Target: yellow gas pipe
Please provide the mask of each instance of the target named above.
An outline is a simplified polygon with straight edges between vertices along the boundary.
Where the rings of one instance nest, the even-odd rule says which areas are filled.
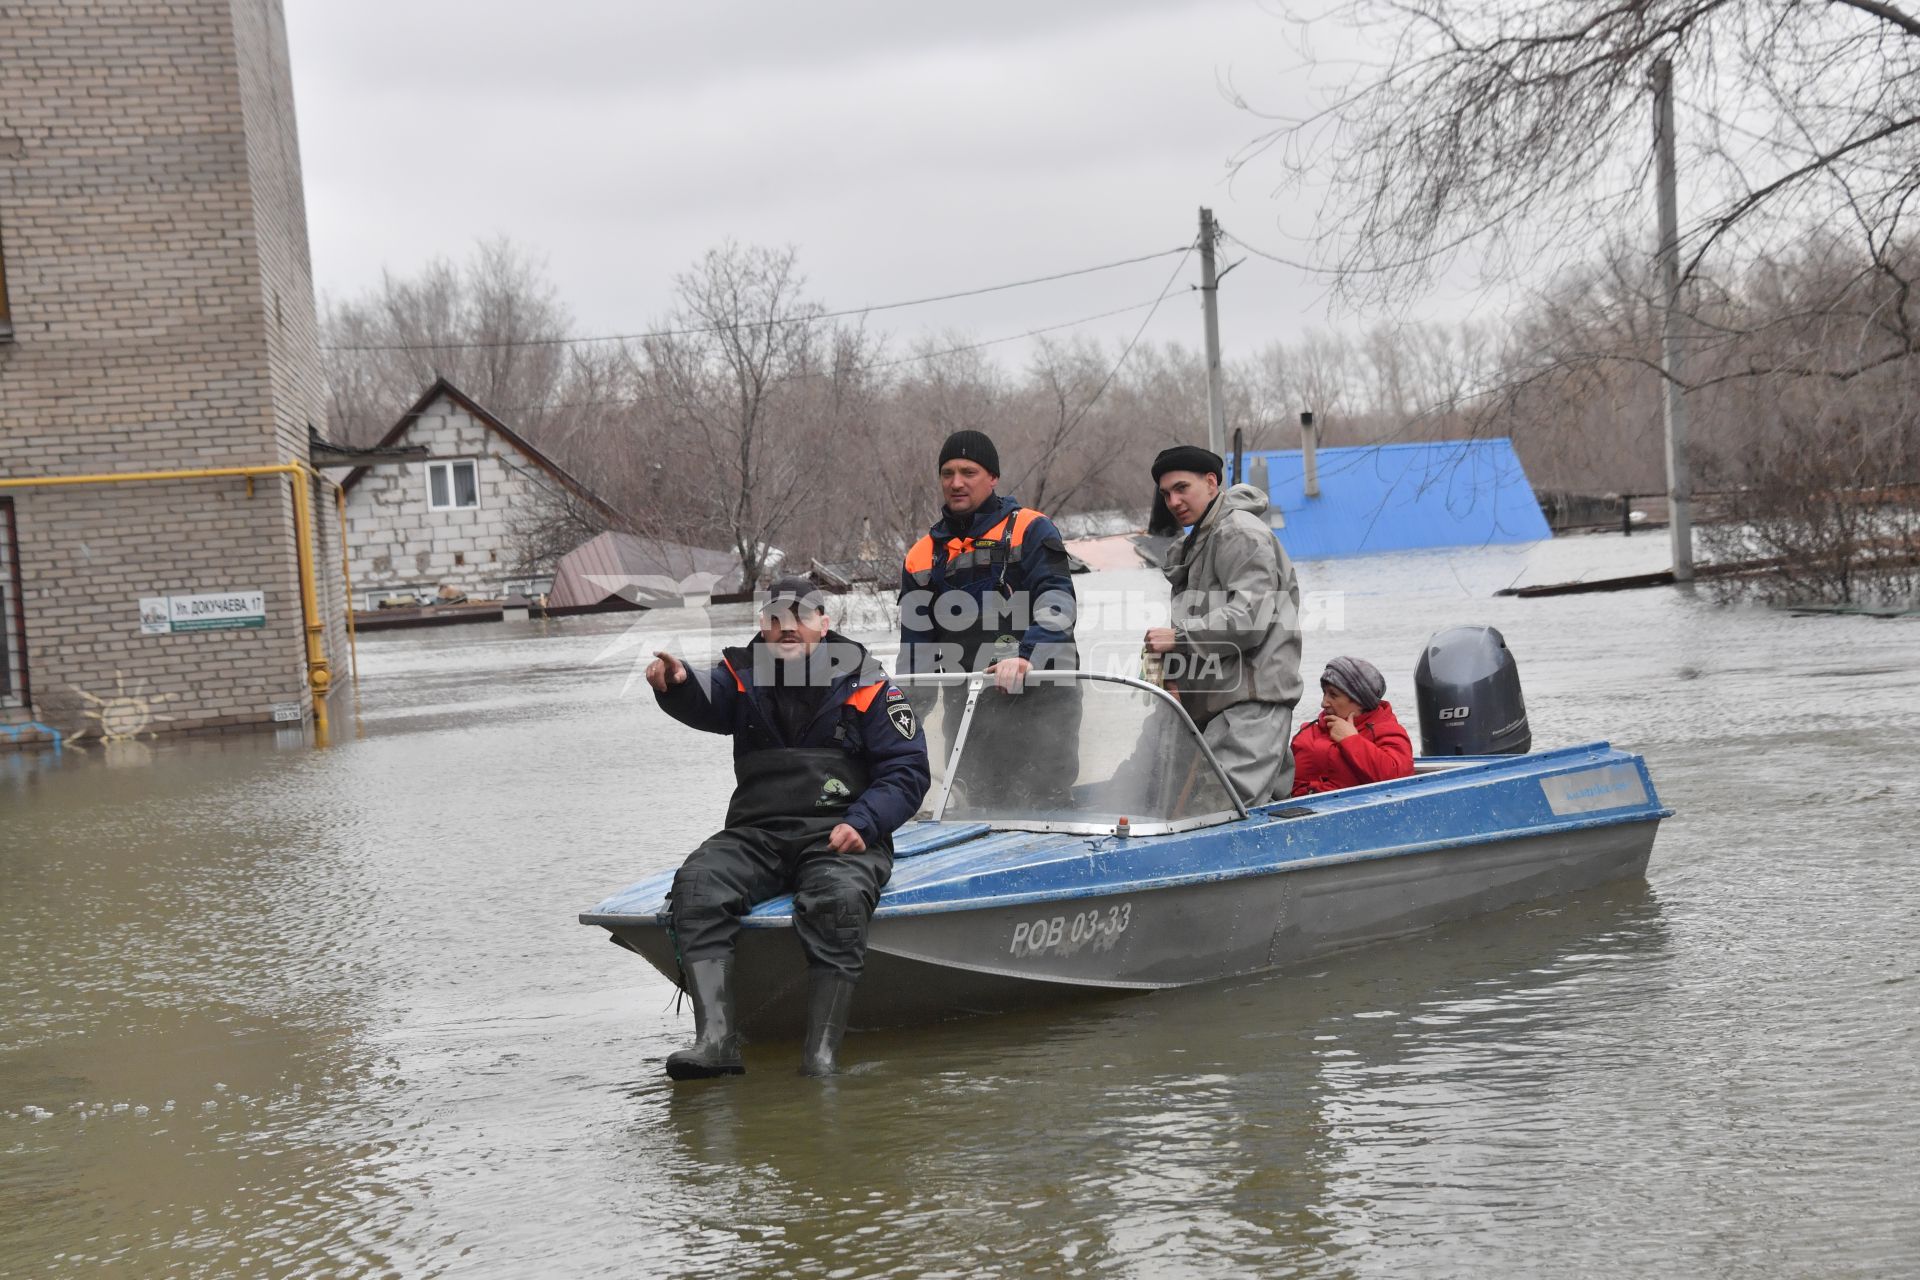
[[[357,641],[352,581],[350,569],[350,553],[347,534],[346,500],[343,486],[328,478],[336,496],[337,526],[340,532],[346,623],[349,640],[352,676],[357,688]]]
[[[304,627],[308,682],[312,690],[316,743],[325,746],[329,739],[329,724],[325,699],[331,687],[332,674],[324,643],[324,622],[318,606],[313,548],[313,524],[308,481],[324,479],[304,463],[297,461],[272,465],[116,473],[11,479],[0,478],[0,489],[240,477],[287,475],[294,498],[296,533],[296,557]],[[346,601],[351,636],[351,594]],[[344,517],[342,523],[343,558],[345,553]]]

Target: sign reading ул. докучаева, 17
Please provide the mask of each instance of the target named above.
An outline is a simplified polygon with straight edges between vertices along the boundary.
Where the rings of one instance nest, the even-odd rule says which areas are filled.
[[[226,629],[264,628],[265,623],[264,592],[256,589],[139,599],[141,634],[164,634]]]

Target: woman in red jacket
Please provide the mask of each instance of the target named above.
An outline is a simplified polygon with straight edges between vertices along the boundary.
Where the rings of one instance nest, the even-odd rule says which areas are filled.
[[[1303,726],[1292,742],[1295,770],[1292,796],[1301,796],[1412,775],[1413,769],[1410,739],[1388,703],[1382,700],[1386,682],[1376,667],[1361,658],[1343,657],[1331,661],[1320,679],[1323,693],[1321,715]]]

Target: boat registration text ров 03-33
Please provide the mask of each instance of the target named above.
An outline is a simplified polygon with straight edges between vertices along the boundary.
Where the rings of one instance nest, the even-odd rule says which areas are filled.
[[[1090,945],[1099,950],[1110,949],[1130,925],[1132,907],[1130,900],[1106,907],[1017,923],[1013,930],[1008,954],[1031,957],[1050,952],[1062,955],[1073,954]]]

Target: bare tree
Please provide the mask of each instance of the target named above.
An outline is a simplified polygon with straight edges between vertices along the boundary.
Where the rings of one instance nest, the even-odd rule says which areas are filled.
[[[1650,140],[1646,74],[1654,58],[1672,58],[1699,138],[1687,184],[1710,201],[1687,237],[1690,266],[1747,237],[1747,248],[1842,212],[1863,234],[1898,224],[1919,174],[1912,168],[1912,132],[1920,120],[1920,22],[1883,0],[1641,0],[1628,5],[1569,0],[1352,0],[1318,23],[1346,29],[1387,56],[1341,78],[1327,107],[1264,132],[1239,163],[1273,156],[1289,179],[1324,178],[1332,199],[1322,243],[1347,285],[1385,291],[1428,282],[1462,249],[1485,251],[1496,269],[1528,269],[1543,246],[1586,247],[1581,230],[1614,231],[1619,213],[1641,200],[1628,178],[1643,169]]]
[[[1204,357],[1197,351],[1171,343],[1157,346],[1141,345],[1134,351],[1108,394],[1112,407],[1112,430],[1103,443],[1111,452],[1147,459],[1160,449],[1179,443],[1205,443],[1209,431],[1207,409],[1208,379]],[[1225,395],[1225,423],[1229,440],[1236,429],[1241,430],[1249,448],[1258,447],[1263,423],[1253,384],[1242,367],[1231,363],[1222,367],[1222,384]],[[1137,470],[1125,478],[1129,495],[1152,489]]]
[[[937,517],[940,505],[936,478],[938,449],[946,437],[956,430],[980,430],[1012,444],[1007,431],[1014,393],[1008,375],[986,352],[968,348],[964,335],[951,333],[922,339],[911,356],[903,357],[878,413],[868,466],[874,480],[862,500],[872,518],[874,540],[903,552]]]
[[[437,259],[409,278],[383,274],[381,285],[365,298],[343,303],[326,299],[322,311],[322,342],[330,400],[329,433],[336,439],[363,444],[379,437],[437,376],[444,376],[518,428],[536,436],[566,377],[568,314],[539,264],[509,241],[502,239],[480,244],[464,264]]]
[[[1274,417],[1282,429],[1300,410],[1313,410],[1322,424],[1339,421],[1352,406],[1349,401],[1356,399],[1356,363],[1352,345],[1343,335],[1312,329],[1297,344],[1270,344],[1257,358],[1264,394],[1274,410]]]
[[[1920,483],[1890,483],[1890,477],[1920,475],[1912,430],[1902,436],[1867,429],[1850,408],[1804,402],[1774,405],[1764,441],[1741,453],[1722,456],[1709,465],[1705,476],[1716,484],[1723,520],[1701,528],[1702,544],[1722,562],[1759,562],[1760,571],[1708,580],[1721,599],[1755,598],[1778,604],[1872,603],[1911,607],[1920,602]]]
[[[663,328],[672,331],[643,341],[644,363],[649,389],[658,397],[672,433],[689,447],[688,465],[681,471],[681,504],[708,521],[730,543],[749,583],[760,579],[778,542],[809,502],[829,438],[818,402],[810,404],[806,379],[830,378],[836,368],[823,353],[821,307],[805,299],[795,251],[728,245],[709,251],[694,269],[675,278],[679,304]]]
[[[1378,361],[1374,396],[1448,423],[1515,437],[1537,485],[1657,487],[1660,306],[1649,266],[1650,70],[1659,59],[1674,66],[1686,203],[1680,235],[1688,393],[1696,459],[1733,494],[1726,507],[1746,532],[1708,540],[1725,555],[1759,547],[1846,595],[1886,569],[1873,551],[1892,518],[1884,506],[1863,512],[1863,477],[1910,465],[1920,314],[1914,307],[1915,240],[1908,213],[1920,188],[1920,21],[1896,0],[1347,0],[1308,30],[1380,55],[1349,71],[1327,64],[1329,97],[1305,116],[1279,119],[1238,158],[1243,172],[1277,164],[1284,189],[1314,188],[1324,196],[1310,241],[1343,298],[1360,303],[1402,299],[1465,264],[1495,285],[1549,283],[1497,342],[1485,376],[1401,396],[1405,352]],[[1465,352],[1436,349],[1437,369],[1469,365]]]
[[[539,577],[550,575],[561,558],[599,534],[623,524],[609,515],[606,509],[569,489],[529,472],[529,477],[539,482],[537,499],[510,511],[510,534],[512,541],[512,574]]]
[[[1536,278],[1543,263],[1567,267],[1630,221],[1645,224],[1643,177],[1649,154],[1648,69],[1659,56],[1672,59],[1692,143],[1685,185],[1698,206],[1681,236],[1687,275],[1732,277],[1800,240],[1811,227],[1844,228],[1855,267],[1812,305],[1852,319],[1858,350],[1845,360],[1801,359],[1790,351],[1750,372],[1778,369],[1842,378],[1920,350],[1904,244],[1907,212],[1920,179],[1912,154],[1920,116],[1920,21],[1885,0],[1648,0],[1614,4],[1567,0],[1352,0],[1323,20],[1353,44],[1387,53],[1338,80],[1326,105],[1304,117],[1280,120],[1238,159],[1242,167],[1277,162],[1287,186],[1323,185],[1328,200],[1314,242],[1347,297],[1380,300],[1430,283],[1469,251],[1485,276],[1506,280]],[[1742,317],[1722,316],[1700,329],[1704,341]]]
[[[1015,489],[1026,504],[1039,509],[1067,504],[1114,460],[1111,448],[1085,447],[1104,433],[1109,408],[1101,400],[1112,377],[1111,363],[1097,344],[1084,339],[1063,342],[1046,336],[1039,339],[1029,364],[1028,429],[1018,447],[1026,461]]]

